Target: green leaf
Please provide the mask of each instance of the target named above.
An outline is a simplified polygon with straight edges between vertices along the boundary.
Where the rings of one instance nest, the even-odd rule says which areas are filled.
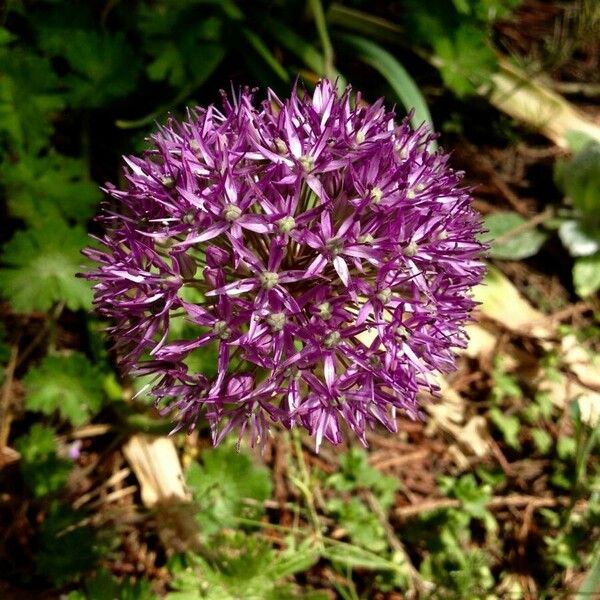
[[[202,454],[202,464],[191,463],[186,475],[187,482],[199,507],[198,520],[204,533],[208,535],[226,527],[237,527],[236,517],[242,517],[256,519],[263,513],[262,502],[271,496],[272,483],[269,471],[264,467],[255,466],[248,455],[239,453],[234,448],[221,447],[205,450]],[[250,499],[256,502],[251,505],[245,504],[244,499]]]
[[[8,44],[12,41],[16,39],[16,36],[14,35],[4,27],[0,27],[0,46],[3,46]]]
[[[563,436],[559,436],[557,443],[557,453],[560,459],[564,461],[575,457],[577,447],[575,439],[571,437]]]
[[[150,78],[154,80],[167,80],[173,87],[182,87],[190,92],[204,83],[216,69],[222,61],[225,55],[225,48],[219,43],[208,41],[197,42],[193,54],[186,56],[185,50],[179,49],[173,42],[169,41],[163,47],[164,49],[148,67],[147,71]]]
[[[63,82],[69,90],[69,103],[75,106],[92,107],[100,107],[116,99],[128,95],[135,89],[140,65],[139,57],[122,33],[112,34],[99,32],[91,30],[69,29],[62,31],[58,28],[47,28],[40,31],[40,44],[50,55],[63,57],[71,67],[71,71],[64,76]]]
[[[337,497],[330,500],[327,504],[327,510],[335,517],[338,524],[347,531],[352,543],[361,547],[377,553],[382,553],[389,549],[385,535],[385,531],[374,513],[358,498],[354,497],[347,500]]]
[[[323,552],[323,556],[335,563],[346,566],[350,568],[359,568],[376,571],[397,571],[404,575],[404,567],[375,553],[357,546],[340,542],[333,543],[329,540],[326,540],[326,547]]]
[[[250,45],[263,60],[264,62],[271,70],[275,74],[284,82],[289,82],[290,77],[287,71],[263,41],[252,29],[243,26],[242,32],[248,41]]]
[[[513,260],[518,260],[530,257],[537,253],[547,238],[547,234],[541,232],[536,228],[529,228],[514,234],[510,233],[522,226],[527,221],[515,212],[497,212],[484,217],[484,223],[488,232],[481,236],[482,242],[491,243],[489,255],[494,258]]]
[[[154,600],[159,597],[152,592],[150,582],[146,579],[141,578],[136,581],[128,578],[120,582],[106,569],[99,569],[92,578],[86,581],[85,586],[85,592],[82,591],[70,592],[66,600]]]
[[[20,149],[26,149],[32,152],[38,151],[46,145],[53,130],[51,117],[64,106],[64,98],[59,92],[59,79],[52,70],[49,60],[19,49],[0,48],[0,64],[2,64],[2,75],[0,79],[0,131],[7,136],[11,144]]]
[[[359,448],[353,448],[340,456],[340,469],[334,474],[327,478],[325,484],[341,492],[348,492],[360,489],[368,489],[372,491],[384,509],[388,509],[393,503],[399,484],[397,478],[384,475],[368,463],[368,457],[365,451]]]
[[[520,447],[519,435],[521,427],[520,420],[514,415],[508,415],[500,409],[494,406],[490,411],[490,417],[492,421],[500,431],[506,443],[513,448],[518,450]]]
[[[76,426],[83,424],[100,409],[103,399],[103,377],[95,366],[91,364],[82,353],[73,353],[68,356],[47,356],[38,366],[31,369],[26,375],[23,381],[27,394],[25,404],[28,410],[39,411],[45,414],[51,414],[58,411],[62,417]]]
[[[45,218],[56,216],[84,224],[95,212],[95,207],[102,197],[96,184],[88,180],[84,161],[66,157],[56,153],[51,153],[43,157],[24,155],[16,163],[5,163],[0,166],[0,172],[6,191],[9,209],[12,215],[23,219],[35,226],[40,223],[40,216]]]
[[[308,42],[293,29],[288,27],[282,22],[267,17],[266,24],[270,33],[282,46],[295,55],[308,67],[321,76],[324,72],[324,58],[317,48]]]
[[[591,142],[586,145],[570,159],[566,161],[558,161],[555,170],[555,180],[564,193],[573,203],[591,227],[600,226],[600,142]]]
[[[20,468],[25,482],[37,498],[58,491],[65,485],[72,467],[71,462],[58,457],[54,430],[37,423],[30,428],[29,433],[20,437],[15,441],[15,446],[21,455]]]
[[[600,289],[600,252],[589,256],[581,257],[576,260],[573,269],[573,278],[577,294],[583,298],[590,296]]]
[[[377,44],[361,36],[346,34],[340,38],[358,53],[359,58],[379,72],[387,81],[407,111],[414,108],[414,113],[411,123],[416,128],[424,123],[433,131],[434,129],[433,122],[426,101],[413,79],[403,66],[398,62],[394,56]]]
[[[0,261],[4,266],[0,271],[0,291],[10,302],[15,310],[20,312],[47,311],[55,304],[62,301],[72,310],[91,307],[92,294],[90,286],[85,280],[76,278],[76,274],[81,271],[85,261],[79,252],[82,248],[89,245],[89,238],[81,227],[69,227],[60,219],[47,219],[36,228],[17,232],[4,248]]]
[[[559,228],[559,237],[571,256],[588,256],[600,251],[600,230],[591,230],[584,225],[581,221],[570,220],[562,223]]]
[[[464,97],[475,93],[479,86],[490,83],[490,78],[496,68],[496,58],[487,41],[486,35],[483,29],[471,25],[463,24],[450,35],[436,37],[433,41],[433,48],[440,65],[440,73],[445,84],[459,97]]]
[[[38,573],[58,586],[81,578],[96,565],[98,561],[108,549],[109,540],[95,532],[93,528],[82,523],[88,520],[86,514],[73,510],[70,506],[54,502],[40,528],[40,548],[35,556],[35,560]]]
[[[180,565],[172,561],[171,566],[173,577],[170,585],[173,591],[167,595],[167,600],[239,600],[291,600],[301,597],[292,586],[284,583],[283,578],[310,567],[317,560],[314,552],[301,547],[298,557],[288,553],[275,553],[271,546],[261,539],[254,536],[247,536],[237,531],[217,536],[212,542],[209,551],[202,556],[196,555],[189,555],[179,560]]]
[[[588,571],[575,596],[574,600],[588,600],[596,595],[600,589],[600,552],[598,550]]]
[[[542,429],[537,428],[532,430],[531,433],[532,439],[537,450],[542,454],[548,454],[553,446],[553,439],[551,435],[546,431]]]

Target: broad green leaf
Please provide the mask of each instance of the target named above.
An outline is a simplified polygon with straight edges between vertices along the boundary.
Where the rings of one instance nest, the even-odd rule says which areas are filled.
[[[14,444],[21,455],[20,466],[24,481],[32,491],[35,496],[40,497],[60,490],[65,484],[72,468],[71,462],[58,457],[54,430],[37,423],[31,427],[28,434],[19,437]]]
[[[271,496],[272,486],[270,474],[266,468],[254,465],[247,454],[238,453],[235,449],[223,446],[213,449],[207,449],[201,454],[202,464],[194,463],[189,467],[186,477],[188,484],[199,507],[198,518],[203,532],[208,535],[226,527],[233,527],[237,525],[236,517],[258,518],[263,511],[261,503]],[[245,504],[244,499],[254,500],[255,504],[251,505]]]
[[[600,229],[595,230],[591,230],[585,227],[585,222],[570,220],[562,223],[559,228],[559,237],[571,256],[588,256],[600,251]]]
[[[9,300],[15,310],[20,312],[47,311],[56,303],[63,302],[71,310],[90,308],[92,296],[91,288],[87,281],[76,278],[76,274],[81,271],[85,261],[79,252],[82,248],[89,245],[89,238],[81,227],[69,227],[60,219],[51,219],[39,224],[37,228],[17,232],[6,245],[0,257],[0,293]]]
[[[31,369],[26,375],[23,381],[26,392],[25,406],[28,410],[51,414],[58,411],[62,417],[76,426],[84,423],[99,410],[102,404],[103,396],[102,388],[103,379],[97,368],[89,362],[83,354],[75,353],[68,356],[47,356],[38,366]]]
[[[424,123],[433,131],[434,127],[426,101],[413,79],[402,65],[398,62],[394,56],[377,44],[363,37],[349,34],[345,34],[340,38],[356,51],[360,59],[374,68],[385,78],[407,111],[414,109],[414,113],[411,123],[416,128]]]
[[[576,260],[573,269],[573,278],[576,291],[579,296],[583,298],[590,296],[600,289],[600,252],[589,256],[581,257]]]
[[[512,212],[498,212],[484,217],[484,224],[488,232],[481,237],[482,241],[491,244],[489,255],[494,258],[513,260],[517,260],[530,257],[537,253],[547,238],[547,235],[536,228],[529,228],[516,232],[513,236],[512,231],[521,228],[526,221],[519,214]]]
[[[440,73],[444,82],[457,96],[462,97],[472,94],[483,84],[489,84],[491,76],[496,68],[496,57],[488,44],[484,30],[467,24],[461,26],[450,35],[436,37],[433,41],[433,48],[440,65]]]
[[[32,226],[43,225],[41,218],[57,216],[83,224],[95,213],[95,207],[102,197],[97,185],[89,180],[86,166],[83,160],[66,157],[56,153],[51,153],[44,157],[37,157],[33,155],[23,155],[16,163],[5,163],[0,166],[0,172],[6,191],[9,209],[12,215],[27,220]]]

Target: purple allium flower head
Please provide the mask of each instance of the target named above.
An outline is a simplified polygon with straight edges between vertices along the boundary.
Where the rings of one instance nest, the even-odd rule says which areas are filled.
[[[271,91],[258,107],[247,89],[218,109],[213,106],[192,110],[186,123],[171,121],[152,137],[152,147],[142,158],[126,157],[128,189],[106,188],[114,203],[100,218],[108,231],[100,241],[105,249],[85,251],[100,266],[87,276],[96,281],[94,298],[99,312],[115,320],[110,330],[128,370],[156,376],[151,392],[166,412],[176,408],[180,427],[193,428],[202,412],[210,423],[214,444],[232,430],[250,431],[253,444],[265,439],[272,422],[304,427],[316,438],[317,449],[324,438],[337,445],[342,439],[342,422],[366,445],[366,430],[378,423],[395,432],[397,411],[414,418],[419,416],[418,391],[438,389],[428,375],[453,369],[453,349],[467,343],[463,327],[474,304],[469,291],[483,276],[480,218],[472,208],[468,191],[459,187],[460,174],[447,167],[447,155],[429,149],[433,136],[423,128],[413,131],[405,119],[399,126],[380,101],[367,106],[347,88],[340,98],[333,83],[321,81],[312,95],[294,92],[284,103]],[[213,378],[193,369],[193,356],[209,345],[217,349],[217,372]]]

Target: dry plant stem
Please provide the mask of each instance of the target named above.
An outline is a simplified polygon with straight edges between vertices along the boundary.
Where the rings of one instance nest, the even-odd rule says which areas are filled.
[[[494,497],[487,503],[486,507],[491,510],[496,509],[509,508],[533,505],[535,508],[550,507],[561,505],[568,505],[570,499],[563,497],[548,498],[515,494],[516,495]],[[417,505],[402,507],[398,508],[394,511],[394,515],[402,519],[415,517],[423,513],[442,509],[453,508],[459,508],[463,505],[460,500],[449,498],[441,498],[443,499],[430,500]],[[583,508],[585,503],[579,504]]]
[[[8,439],[10,428],[10,421],[9,408],[11,396],[11,392],[15,369],[16,369],[18,353],[18,345],[11,346],[10,358],[5,370],[5,377],[0,398],[0,451],[6,446]]]
[[[518,235],[524,232],[534,228],[538,225],[548,220],[553,217],[554,213],[552,207],[547,207],[543,212],[533,217],[524,223],[506,232],[493,241],[497,244],[501,244],[506,242]]]
[[[380,503],[371,491],[366,491],[365,496],[368,504],[380,523],[384,530],[389,543],[392,550],[402,556],[407,567],[410,583],[413,589],[421,594],[426,592],[429,588],[427,582],[423,579],[418,571],[413,565],[407,552],[404,546],[396,534],[387,517]]]
[[[18,367],[22,365],[41,342],[46,335],[50,332],[53,337],[56,324],[61,315],[65,305],[64,302],[59,302],[48,316],[44,323],[34,338],[24,350],[20,354],[16,367]]]
[[[301,432],[297,429],[292,429],[292,440],[300,474],[300,478],[290,476],[291,481],[300,491],[304,497],[317,543],[321,549],[323,546],[323,539],[320,519],[316,509],[313,492],[311,490],[311,481],[310,474],[305,461],[302,447]]]

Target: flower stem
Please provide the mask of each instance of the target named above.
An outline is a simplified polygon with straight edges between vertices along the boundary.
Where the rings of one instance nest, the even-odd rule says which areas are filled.
[[[309,5],[314,17],[321,44],[323,51],[324,61],[323,74],[328,78],[333,79],[334,75],[333,60],[334,57],[333,48],[327,28],[325,16],[321,0],[309,0]]]
[[[322,526],[316,508],[313,494],[311,490],[311,480],[310,473],[305,460],[302,447],[301,434],[298,429],[292,429],[292,440],[300,474],[300,478],[292,476],[290,479],[303,495],[306,503],[308,512],[314,531],[317,543],[320,549],[323,545]]]

